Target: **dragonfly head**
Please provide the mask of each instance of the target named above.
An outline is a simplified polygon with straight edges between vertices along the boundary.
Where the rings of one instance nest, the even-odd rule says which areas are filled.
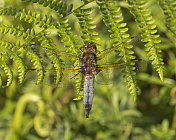
[[[83,46],[83,52],[86,53],[91,53],[96,54],[97,52],[97,50],[96,45],[91,42],[88,43]]]

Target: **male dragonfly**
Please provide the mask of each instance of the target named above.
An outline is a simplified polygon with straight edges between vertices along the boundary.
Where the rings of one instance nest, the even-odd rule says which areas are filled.
[[[127,62],[126,64],[120,63],[122,64],[116,63],[114,64],[98,65],[97,62],[98,61],[102,59],[108,54],[114,51],[115,49],[113,48],[109,49],[106,51],[102,53],[97,57],[97,50],[96,45],[95,45],[92,43],[88,43],[84,45],[83,45],[82,49],[80,48],[81,53],[82,51],[82,58],[79,58],[80,62],[81,60],[82,66],[79,68],[75,68],[77,69],[71,68],[68,69],[66,68],[58,71],[67,71],[66,75],[67,74],[72,71],[72,72],[75,71],[78,73],[74,76],[75,78],[78,74],[82,73],[84,77],[83,96],[83,102],[86,118],[88,118],[92,106],[94,91],[94,82],[95,76],[100,74],[101,75],[103,71],[106,71],[106,69],[110,69],[110,68],[114,69],[120,67],[124,65],[127,65]],[[139,60],[133,60],[135,63]],[[58,52],[53,51],[53,53],[55,53],[57,54]],[[107,82],[106,79],[104,79],[104,82]],[[73,57],[71,54],[69,57]],[[77,56],[73,56],[76,57],[77,59]],[[106,74],[107,76],[107,73]]]

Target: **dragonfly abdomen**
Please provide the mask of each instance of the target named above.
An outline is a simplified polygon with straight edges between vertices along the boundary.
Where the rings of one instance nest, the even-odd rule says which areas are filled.
[[[90,117],[89,116],[89,113],[91,109],[92,105],[94,90],[94,75],[92,74],[86,74],[84,80],[84,94],[83,99],[84,109],[86,114],[86,118]]]

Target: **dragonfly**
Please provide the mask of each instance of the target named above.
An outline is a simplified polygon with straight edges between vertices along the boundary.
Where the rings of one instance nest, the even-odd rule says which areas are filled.
[[[66,68],[59,71],[66,71],[66,74],[71,73],[69,72],[77,71],[77,73],[74,77],[81,73],[82,74],[84,78],[83,77],[84,82],[83,87],[83,102],[85,114],[86,118],[89,118],[89,114],[91,110],[93,101],[94,91],[94,82],[96,78],[95,78],[100,72],[100,76],[104,70],[112,68],[114,69],[127,64],[122,63],[118,63],[102,65],[99,65],[97,62],[102,59],[108,54],[109,54],[115,50],[117,48],[111,48],[102,53],[98,56],[97,55],[97,48],[95,44],[91,42],[90,42],[82,46],[80,49],[82,56],[81,58],[76,56],[70,55],[66,55],[69,57],[73,57],[79,60],[82,64],[82,66],[78,68],[70,68],[68,69]],[[106,80],[105,78],[103,82],[107,82],[107,78]],[[57,54],[58,52],[51,50],[54,51],[52,52]],[[136,61],[136,62],[141,60],[133,60]],[[105,75],[109,75],[106,73],[105,71]]]

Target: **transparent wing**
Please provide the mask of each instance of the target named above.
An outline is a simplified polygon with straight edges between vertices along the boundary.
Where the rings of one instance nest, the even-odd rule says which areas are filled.
[[[95,77],[95,79],[96,83],[105,85],[112,84],[119,82],[123,78],[124,70],[125,66],[130,65],[128,64],[132,62],[133,63],[134,63],[135,70],[137,73],[144,70],[147,66],[147,62],[143,60],[136,60],[129,62],[129,63],[125,63],[119,64],[118,63],[106,65],[101,65],[97,67],[98,72],[96,73],[98,73]]]
[[[42,83],[49,86],[58,87],[63,87],[61,88],[66,87],[71,87],[75,86],[76,79],[78,80],[77,76],[78,77],[80,77],[80,74],[82,78],[82,72],[81,74],[82,69],[80,68],[75,68],[77,69],[71,68],[66,68],[61,70],[53,69],[45,69],[44,78]],[[31,80],[36,83],[37,79],[37,71],[34,69],[32,69],[28,71],[26,75],[26,79],[24,80],[28,80],[32,81]],[[84,81],[79,81],[82,82]],[[82,80],[81,78],[80,80]]]

